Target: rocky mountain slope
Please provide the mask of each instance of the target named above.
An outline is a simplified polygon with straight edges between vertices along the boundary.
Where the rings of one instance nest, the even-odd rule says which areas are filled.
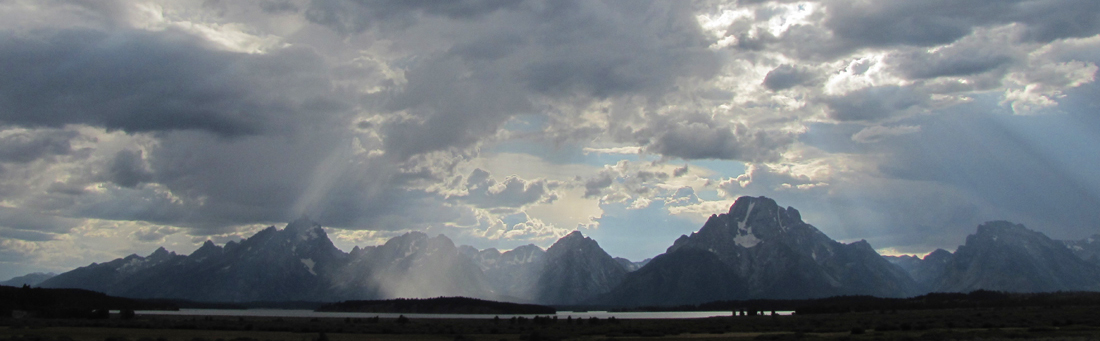
[[[539,276],[536,288],[536,301],[548,304],[577,304],[596,295],[608,292],[622,281],[627,272],[626,268],[600,248],[597,242],[583,235],[577,230],[555,242],[546,252],[546,264]]]
[[[450,239],[442,235],[429,238],[425,233],[411,232],[391,239],[381,246],[352,251],[350,261],[331,276],[334,294],[340,299],[419,298],[454,296],[493,299],[499,299],[485,276],[472,259],[463,255]]]
[[[934,290],[945,292],[967,292],[980,289],[1016,292],[1041,292],[1087,290],[1100,290],[1100,268],[1079,258],[1061,242],[1052,240],[1041,233],[1029,230],[1022,225],[1001,221],[986,223],[978,227],[977,233],[967,237],[966,244],[960,247],[945,264],[943,272],[934,283]]]
[[[1062,241],[1066,246],[1080,258],[1096,265],[1100,265],[1100,234],[1098,234],[1081,240],[1069,241]]]
[[[479,251],[468,246],[473,251],[467,253],[482,270],[493,288],[502,299],[515,302],[535,302],[536,288],[540,276],[546,265],[545,250],[533,244],[528,244],[502,253],[495,248],[491,248]]]
[[[1021,225],[1003,221],[994,221],[980,225],[976,233],[967,237],[965,245],[960,246],[954,254],[940,248],[922,258],[909,256],[889,258],[902,268],[928,292],[968,292],[980,289],[1013,292],[1091,291],[1100,290],[1100,265],[1087,261],[1095,254],[1090,252],[1093,238],[1077,241],[1055,241],[1041,233],[1030,230]]]
[[[871,295],[883,297],[902,297],[920,294],[920,287],[900,268],[888,262],[863,241],[847,244],[834,241],[812,226],[802,221],[799,212],[793,208],[780,208],[773,199],[764,198],[740,197],[727,213],[712,216],[700,230],[689,236],[682,236],[663,254],[657,257],[644,267],[627,275],[623,283],[603,298],[601,302],[618,305],[677,305],[719,300],[762,298],[790,299],[824,297],[840,295]]]

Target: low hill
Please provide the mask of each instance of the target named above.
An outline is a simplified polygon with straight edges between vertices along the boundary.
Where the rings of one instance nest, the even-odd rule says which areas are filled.
[[[95,317],[94,311],[105,312],[109,310],[178,310],[178,306],[163,302],[151,302],[110,296],[97,292],[79,289],[48,289],[40,288],[0,286],[0,315],[5,316],[12,316],[13,311],[24,311],[40,317],[76,318]]]
[[[355,301],[347,301],[320,306],[316,311],[321,312],[360,312],[383,313],[410,313],[433,314],[556,314],[556,309],[547,306],[499,302],[461,297],[442,297],[427,299],[406,299]]]

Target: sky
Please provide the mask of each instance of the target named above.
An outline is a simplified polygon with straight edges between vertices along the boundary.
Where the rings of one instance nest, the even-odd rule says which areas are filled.
[[[678,236],[697,230],[709,215],[726,212],[739,195],[766,196],[800,211],[804,220],[842,243],[865,239],[882,254],[924,254],[938,248],[953,250],[984,221],[1009,219],[1057,239],[1083,239],[1100,231],[1100,87],[1095,80],[1100,58],[1100,2],[1093,0],[656,1],[536,0],[180,0],[176,1],[0,0],[0,279],[35,272],[58,272],[135,253],[146,256],[159,246],[187,255],[208,239],[220,244],[306,216],[323,225],[339,249],[378,244],[411,230],[445,235],[459,244],[504,250],[531,243],[545,247],[574,229],[590,236],[612,255],[639,261],[662,253]]]

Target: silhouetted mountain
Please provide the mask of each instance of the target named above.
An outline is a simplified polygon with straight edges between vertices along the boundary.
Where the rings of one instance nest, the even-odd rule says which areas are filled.
[[[19,287],[26,285],[33,287],[46,280],[55,276],[55,273],[45,273],[37,272],[21,276],[15,277],[0,283],[0,285]]]
[[[149,270],[159,267],[167,268],[179,262],[185,257],[166,251],[162,246],[148,256],[144,257],[133,254],[124,258],[117,259],[104,263],[96,263],[57,275],[40,283],[39,286],[45,288],[77,288],[100,292],[115,296],[125,296],[142,280],[152,279],[154,272]]]
[[[945,264],[942,275],[935,281],[934,290],[946,292],[967,292],[980,289],[1013,292],[1035,292],[1100,290],[1100,267],[1082,260],[1061,242],[1052,240],[1043,234],[1028,229],[1021,225],[1003,221],[994,221],[980,225],[976,234],[967,237],[966,244],[960,247]]]
[[[947,262],[952,258],[952,253],[942,249],[938,249],[921,258],[910,256],[884,257],[892,263],[900,267],[908,273],[910,277],[918,283],[925,292],[929,292],[935,289],[936,282],[942,275]]]
[[[42,287],[63,288],[79,288],[103,292],[111,295],[138,298],[170,298],[209,301],[239,302],[273,300],[285,301],[298,300],[327,300],[332,299],[327,278],[340,271],[347,256],[333,245],[320,225],[303,218],[289,224],[283,231],[270,227],[238,243],[230,242],[223,249],[208,242],[187,257],[165,251],[162,247],[146,258],[134,255],[102,264],[94,264],[59,275],[42,283]]]
[[[689,236],[681,236],[667,251],[639,270],[628,274],[622,284],[603,297],[602,302],[620,305],[669,305],[692,304],[710,301],[758,298],[775,298],[790,299],[826,297],[840,295],[871,295],[885,297],[902,297],[920,294],[920,288],[903,270],[884,259],[866,241],[844,244],[834,241],[812,226],[803,222],[798,211],[793,208],[781,208],[771,198],[740,197],[726,214],[713,215],[699,231]]]
[[[575,304],[592,297],[609,291],[621,282],[627,270],[603,250],[596,241],[584,236],[577,230],[555,242],[546,252],[545,268],[541,271],[536,288],[536,302],[547,304]]]

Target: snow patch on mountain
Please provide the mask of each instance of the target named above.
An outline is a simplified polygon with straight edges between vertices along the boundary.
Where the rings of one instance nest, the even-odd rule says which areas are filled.
[[[751,202],[750,201],[748,208],[747,208],[745,217],[739,222],[738,223],[738,227],[739,231],[744,231],[746,228],[746,223],[749,219],[750,218],[753,211],[753,209],[756,203],[755,201]]]
[[[305,265],[308,270],[312,275],[316,276],[317,274],[314,270],[315,263],[312,259],[308,258],[304,258],[300,260],[304,266]]]
[[[757,245],[762,241],[754,235],[752,231],[752,227],[749,227],[748,229],[740,231],[740,234],[734,238],[735,243],[740,246],[747,248],[751,248]]]

